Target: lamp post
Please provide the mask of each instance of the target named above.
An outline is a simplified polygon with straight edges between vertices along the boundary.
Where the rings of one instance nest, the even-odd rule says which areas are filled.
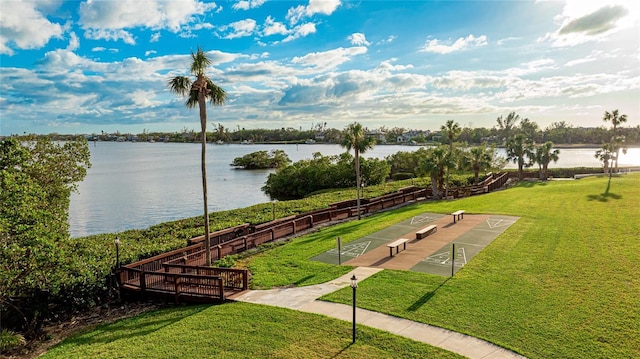
[[[351,285],[353,292],[352,302],[353,304],[353,315],[352,334],[352,344],[354,344],[356,340],[356,299],[357,279],[355,275],[355,273],[351,278]]]
[[[273,221],[277,220],[276,219],[276,200],[273,200],[272,203],[272,211]]]
[[[119,250],[120,241],[118,236],[117,235],[114,241],[116,250],[116,269],[119,269],[120,267]]]

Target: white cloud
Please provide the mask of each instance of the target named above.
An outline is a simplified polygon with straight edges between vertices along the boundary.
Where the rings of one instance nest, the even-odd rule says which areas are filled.
[[[131,45],[135,45],[136,42],[132,34],[124,30],[119,29],[115,30],[103,29],[89,29],[85,31],[85,38],[90,39],[97,40],[102,39],[110,41],[114,41],[123,40],[127,44]]]
[[[228,29],[231,32],[226,35],[222,37],[226,39],[231,39],[249,36],[251,36],[256,28],[256,21],[252,19],[245,19],[238,21],[234,22],[226,26],[221,27],[221,31],[226,32]]]
[[[393,41],[398,37],[394,35],[390,35],[385,39],[381,40],[377,43],[378,45],[383,44],[385,44],[393,42]]]
[[[121,39],[130,44],[132,37],[128,32],[122,30],[138,27],[146,27],[154,30],[167,29],[176,33],[186,24],[196,21],[196,15],[202,15],[211,10],[215,9],[217,5],[213,3],[205,3],[195,0],[174,1],[170,0],[121,0],[117,1],[89,1],[81,3],[79,10],[80,18],[79,22],[87,32],[89,38],[115,40]]]
[[[266,20],[265,21],[263,32],[264,36],[268,36],[276,34],[285,35],[289,33],[289,31],[284,24],[275,21],[272,16],[268,16]]]
[[[337,67],[341,64],[351,60],[351,58],[357,55],[363,54],[367,52],[367,47],[359,47],[343,48],[341,47],[336,49],[322,52],[316,52],[307,54],[301,57],[295,57],[292,59],[292,63],[324,70]]]
[[[292,34],[283,40],[283,42],[288,42],[296,39],[301,37],[305,37],[311,34],[316,32],[316,28],[314,23],[307,23],[300,25],[291,30]]]
[[[375,68],[376,72],[381,72],[402,71],[412,69],[415,67],[411,64],[407,65],[393,65],[392,63],[398,60],[394,58],[382,62]]]
[[[463,38],[464,37],[459,38],[453,43],[448,45],[441,42],[441,40],[436,39],[428,40],[426,44],[419,50],[422,52],[428,52],[442,54],[448,54],[454,52],[463,50],[469,47],[479,47],[487,45],[487,37],[484,35],[477,37],[473,35],[469,35]]]
[[[158,52],[154,50],[147,50],[149,51],[145,51],[145,56],[149,57],[147,56],[154,54],[155,54]]]
[[[248,10],[254,8],[260,7],[267,0],[241,0],[233,4],[232,8],[235,10]]]
[[[350,35],[346,38],[351,42],[352,45],[363,46],[367,46],[371,44],[366,39],[365,34],[361,33],[354,33]]]
[[[101,52],[106,50],[106,48],[104,47],[95,47],[90,50],[93,52]]]
[[[289,20],[290,24],[293,25],[299,22],[306,17],[310,17],[316,14],[331,15],[341,4],[340,0],[309,0],[309,5],[307,6],[299,5],[294,8],[290,8],[286,16],[287,20]]]
[[[80,45],[79,40],[75,33],[71,31],[70,36],[70,40],[68,45],[66,49],[68,51],[73,51],[79,48]]]
[[[320,13],[325,15],[329,15],[333,13],[341,4],[340,0],[310,0],[308,5],[306,9],[307,15],[311,16],[312,14]]]
[[[59,24],[50,22],[40,10],[39,12],[37,3],[33,1],[12,1],[9,3],[5,2],[3,11],[0,11],[0,54],[14,55],[13,48],[24,49],[35,49],[43,47],[52,38],[60,38],[64,31],[63,27]],[[10,3],[12,9],[6,9]]]
[[[161,34],[160,32],[155,32],[157,33],[152,34],[150,39],[149,42],[151,43],[158,42],[160,40]]]
[[[596,0],[566,0],[562,14],[554,18],[559,25],[557,30],[538,39],[538,42],[551,42],[554,47],[569,47],[592,41],[599,41],[622,29],[632,27],[640,15],[640,8],[635,0],[610,0],[604,3]]]

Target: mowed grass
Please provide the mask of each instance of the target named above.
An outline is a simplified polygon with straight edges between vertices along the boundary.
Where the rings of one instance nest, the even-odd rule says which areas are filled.
[[[223,305],[179,307],[155,311],[108,325],[103,325],[91,331],[69,338],[43,356],[43,358],[257,358],[452,358],[463,358],[455,354],[368,327],[358,327],[358,341],[351,345],[351,327],[350,323],[317,315],[278,308],[244,303],[228,303]]]
[[[359,283],[357,306],[434,325],[479,337],[532,358],[640,358],[640,174],[614,178],[607,192],[607,177],[543,183],[525,183],[503,191],[459,200],[421,203],[323,229],[244,260],[242,264],[252,270],[251,286],[255,288],[313,284],[327,281],[347,272],[352,268],[310,261],[311,257],[335,247],[338,235],[346,243],[424,212],[448,213],[461,208],[468,212],[513,215],[521,218],[451,278],[411,272],[386,270]],[[420,344],[384,334],[362,327],[363,334],[354,348],[350,346],[350,325],[345,322],[287,310],[240,303],[170,309],[119,322],[69,339],[52,351],[47,357],[219,357],[223,358],[268,357],[288,358],[313,357],[375,358],[394,357],[435,357],[451,355]],[[324,299],[351,304],[351,288],[328,295]]]
[[[461,208],[473,213],[488,213],[514,215],[522,217],[451,279],[403,271],[384,271],[362,282],[358,289],[358,302],[361,307],[447,328],[482,338],[532,358],[640,358],[640,199],[640,175],[629,175],[613,179],[608,191],[606,177],[535,184],[523,184],[508,190],[457,201],[419,205],[420,212],[447,212]],[[327,300],[349,303],[351,291],[344,290],[325,296]]]

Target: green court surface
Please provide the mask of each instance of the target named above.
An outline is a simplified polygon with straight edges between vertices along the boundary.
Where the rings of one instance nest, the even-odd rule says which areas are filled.
[[[451,223],[451,215],[447,214],[424,213],[369,235],[340,246],[340,251],[336,240],[336,247],[310,259],[332,264],[344,264],[348,261],[367,255],[377,255],[369,252],[400,237],[413,238],[413,232],[430,224],[438,223],[437,240],[439,248],[425,248],[418,254],[421,260],[415,261],[411,255],[402,256],[403,252],[392,258],[388,258],[389,254],[388,250],[378,252],[378,261],[374,261],[372,266],[394,268],[403,267],[413,271],[422,272],[438,275],[448,276],[461,268],[485,247],[519,219],[518,217],[495,215],[475,215],[467,214],[464,219],[455,224]],[[427,237],[419,242],[414,240],[407,244],[407,250],[422,246],[422,241],[428,241],[431,237]],[[455,245],[455,259],[450,255]]]
[[[415,265],[410,269],[414,271],[447,276],[452,274],[452,266],[455,273],[466,264],[477,254],[514,223],[518,220],[518,217],[491,215],[488,219],[454,239],[450,244],[444,246]],[[453,250],[455,250],[455,259],[452,255]]]

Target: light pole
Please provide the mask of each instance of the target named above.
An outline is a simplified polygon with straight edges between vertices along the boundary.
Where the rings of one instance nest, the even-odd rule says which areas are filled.
[[[276,200],[273,200],[272,203],[272,211],[273,221],[277,220],[276,219]]]
[[[117,235],[114,241],[116,250],[116,269],[119,269],[120,267],[119,250],[120,241],[118,236]]]
[[[352,302],[353,304],[353,315],[352,334],[352,344],[354,344],[356,340],[356,299],[357,279],[355,275],[355,273],[351,278],[351,285],[353,292]]]

